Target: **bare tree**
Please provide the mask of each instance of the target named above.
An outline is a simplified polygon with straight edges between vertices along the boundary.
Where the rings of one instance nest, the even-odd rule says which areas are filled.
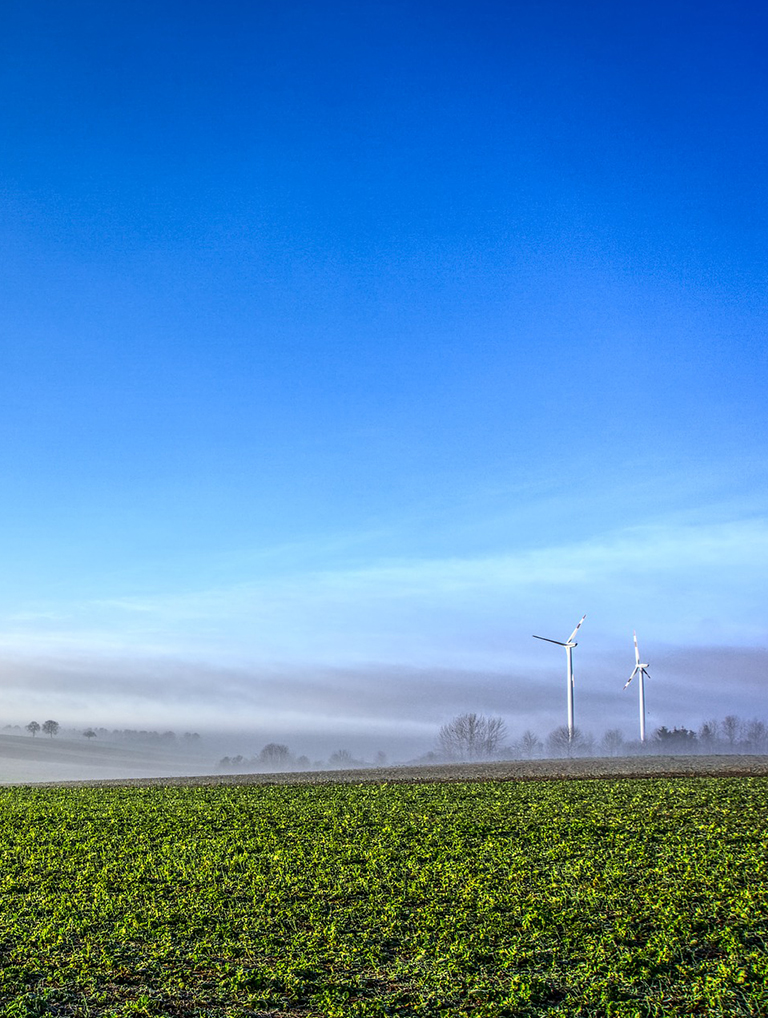
[[[26,728],[30,733],[34,738],[40,729],[40,725],[35,721],[31,721],[27,726],[26,724]]]
[[[746,725],[745,738],[748,747],[752,752],[761,753],[765,752],[768,741],[768,730],[764,722],[757,719],[753,719]]]
[[[612,756],[617,756],[624,742],[624,736],[620,729],[611,729],[606,731],[603,737],[602,742],[603,747],[608,754]]]
[[[474,713],[466,713],[456,717],[440,729],[438,737],[439,747],[443,755],[451,759],[477,759],[491,757],[507,735],[507,725],[501,717],[488,717]]]
[[[742,727],[742,722],[736,715],[728,715],[722,721],[720,727],[723,735],[731,748],[735,744],[740,734]]]
[[[261,765],[279,768],[286,767],[290,761],[290,751],[286,745],[273,743],[269,743],[263,747],[259,754],[259,762]]]
[[[51,738],[58,733],[59,729],[59,723],[53,720],[46,720],[42,726],[42,730]]]
[[[549,733],[546,740],[547,750],[555,756],[570,756],[575,753],[584,752],[590,748],[593,741],[590,737],[586,739],[578,728],[574,728],[571,736],[567,726],[559,726]]]
[[[355,761],[350,751],[346,749],[339,749],[331,754],[329,758],[329,765],[336,767],[354,767]]]
[[[518,747],[523,756],[527,758],[533,757],[540,749],[542,745],[541,741],[537,735],[528,728],[522,735],[518,743]]]

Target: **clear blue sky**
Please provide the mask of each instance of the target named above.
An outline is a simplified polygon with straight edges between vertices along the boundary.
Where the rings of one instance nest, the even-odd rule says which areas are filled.
[[[413,690],[430,669],[456,669],[458,695],[443,707],[429,694],[402,707],[431,726],[452,709],[484,707],[477,676],[489,670],[500,691],[484,705],[521,719],[543,690],[551,690],[553,723],[562,721],[562,664],[529,638],[533,630],[564,639],[585,610],[589,616],[580,647],[584,711],[625,678],[636,627],[658,667],[657,723],[697,723],[705,709],[721,710],[725,672],[736,711],[763,714],[764,691],[743,669],[767,672],[766,361],[768,210],[766,8],[756,3],[435,3],[55,2],[6,0],[0,12],[0,477],[0,634],[8,720],[24,720],[27,702],[98,722],[128,710],[148,719],[171,708],[139,692],[129,706],[109,697],[154,659],[162,684],[181,684],[184,668],[238,667],[258,685],[269,667],[284,677],[315,675],[321,705],[329,668],[358,668],[362,701],[385,669],[416,669]],[[691,705],[690,653],[703,644],[733,661],[698,670],[712,697]],[[522,684],[505,712],[505,675]],[[199,679],[199,711],[216,714]],[[102,675],[97,693],[83,676]]]

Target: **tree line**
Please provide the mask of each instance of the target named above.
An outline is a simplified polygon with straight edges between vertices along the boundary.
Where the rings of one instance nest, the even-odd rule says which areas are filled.
[[[374,766],[385,766],[387,762],[386,753],[378,752],[373,762],[357,759],[348,749],[337,749],[325,760],[311,760],[305,755],[294,756],[286,744],[268,743],[256,755],[249,757],[240,754],[233,756],[226,756],[219,760],[218,765],[220,769],[236,771],[249,770],[276,771],[322,769],[350,769]]]
[[[744,720],[733,714],[704,722],[697,731],[682,726],[671,728],[664,726],[657,728],[648,743],[643,744],[636,740],[627,740],[621,729],[608,729],[599,740],[591,733],[575,729],[571,740],[566,726],[559,726],[542,738],[529,728],[516,739],[510,740],[506,722],[500,717],[490,717],[475,713],[466,713],[457,716],[440,728],[435,751],[428,755],[431,759],[458,760],[529,758],[546,755],[555,756],[576,755],[580,756],[632,754],[640,752],[661,753],[683,752],[709,754],[731,753],[768,754],[768,724],[758,719]]]
[[[95,728],[89,727],[82,731],[81,735],[88,740],[99,737],[116,740],[122,740],[153,744],[160,743],[173,743],[178,739],[176,734],[172,729],[161,732],[151,730],[117,729]],[[46,720],[42,725],[33,720],[24,727],[34,738],[41,731],[51,737],[57,735],[60,730],[60,724],[54,720]],[[201,738],[200,733],[187,731],[181,736],[185,744],[191,744],[198,743]],[[19,726],[5,726],[9,728]]]

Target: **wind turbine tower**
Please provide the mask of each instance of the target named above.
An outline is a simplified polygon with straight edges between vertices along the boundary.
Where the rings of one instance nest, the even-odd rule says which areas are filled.
[[[586,617],[585,613],[566,642],[559,641],[534,635],[534,638],[553,643],[566,648],[567,664],[567,702],[568,736],[569,743],[573,740],[574,728],[574,699],[573,690],[574,684],[573,661],[573,649],[577,644],[574,639]]]
[[[644,678],[649,675],[648,670],[648,663],[641,663],[636,632],[635,631],[634,636],[635,657],[636,663],[633,671],[623,688],[626,689],[636,674],[638,675],[639,703],[640,735],[641,743],[645,743],[646,739],[645,718],[645,703]]]

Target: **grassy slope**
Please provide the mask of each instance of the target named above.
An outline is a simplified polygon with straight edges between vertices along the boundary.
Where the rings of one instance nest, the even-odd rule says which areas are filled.
[[[0,734],[0,784],[94,779],[99,778],[125,778],[163,774],[182,774],[210,769],[211,761],[184,755],[182,746],[171,750],[159,747],[105,742],[99,739],[67,738],[61,735],[51,738],[40,734],[35,737]]]

